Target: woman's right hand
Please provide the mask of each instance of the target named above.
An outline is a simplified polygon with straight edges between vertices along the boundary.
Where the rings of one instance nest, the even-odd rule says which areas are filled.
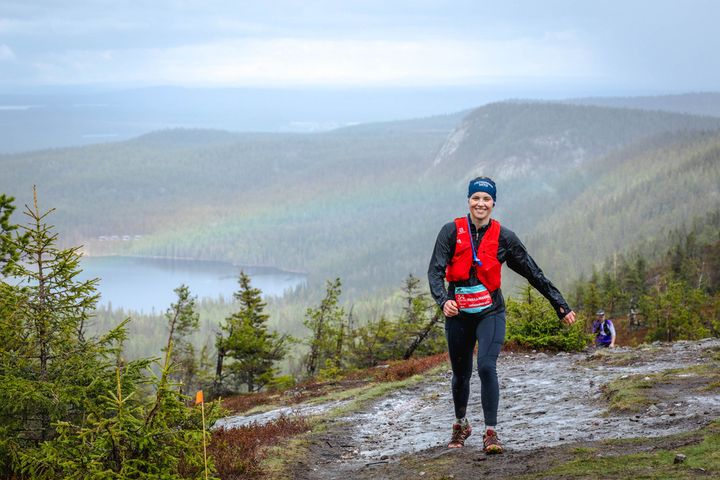
[[[459,312],[457,304],[455,300],[447,300],[443,305],[443,312],[446,317],[450,317],[458,315]]]

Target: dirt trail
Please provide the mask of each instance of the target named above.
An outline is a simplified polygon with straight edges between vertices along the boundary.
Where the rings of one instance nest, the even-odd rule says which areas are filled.
[[[639,415],[602,415],[606,408],[600,386],[622,375],[647,374],[699,364],[710,349],[720,349],[720,340],[712,339],[696,342],[685,342],[571,354],[503,354],[497,364],[501,386],[501,403],[499,413],[499,432],[507,450],[507,455],[486,459],[481,450],[482,413],[477,375],[473,377],[468,415],[477,432],[469,438],[462,452],[451,452],[446,448],[453,416],[449,371],[429,377],[422,383],[393,393],[346,417],[337,419],[327,432],[315,438],[309,459],[298,466],[296,478],[313,479],[396,478],[417,478],[419,471],[406,472],[401,465],[446,456],[452,462],[503,465],[500,478],[512,476],[524,458],[548,462],[547,450],[557,445],[625,437],[657,437],[694,429],[720,416],[720,397],[714,392],[700,392],[679,384],[667,384],[658,402]],[[542,450],[544,458],[536,458]]]

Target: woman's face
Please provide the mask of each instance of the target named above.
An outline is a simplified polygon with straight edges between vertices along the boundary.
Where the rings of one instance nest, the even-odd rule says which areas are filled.
[[[484,224],[490,217],[494,204],[492,197],[488,193],[482,192],[476,192],[468,199],[469,211],[472,219]]]

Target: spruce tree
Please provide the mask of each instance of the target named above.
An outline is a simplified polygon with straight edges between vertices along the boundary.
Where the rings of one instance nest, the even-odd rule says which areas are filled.
[[[222,328],[225,334],[218,342],[218,350],[223,352],[224,360],[230,360],[227,369],[236,386],[245,385],[248,391],[258,391],[273,379],[277,373],[277,369],[273,364],[283,358],[286,352],[287,336],[281,336],[276,332],[269,332],[267,324],[269,316],[264,312],[266,305],[261,296],[261,290],[252,287],[250,277],[242,271],[239,278],[240,290],[233,295],[240,305],[240,310],[228,317]]]
[[[14,198],[0,193],[0,278],[9,274],[13,264],[19,260],[20,252],[20,247],[25,239],[23,236],[14,235],[19,227],[10,223],[10,218],[15,209],[14,203]]]
[[[342,334],[342,327],[344,320],[344,309],[338,305],[342,289],[342,284],[340,278],[326,282],[326,293],[317,309],[307,308],[304,324],[311,332],[311,336],[308,341],[310,349],[305,360],[305,365],[308,376],[314,376],[321,367],[325,365],[327,360],[334,358],[333,355],[342,356],[342,351],[339,355],[336,350],[338,335]]]
[[[78,281],[80,255],[78,248],[60,249],[56,247],[57,236],[45,222],[50,211],[41,215],[36,197],[32,208],[26,208],[29,225],[11,229],[6,217],[2,232],[15,231],[2,240],[15,251],[1,259],[2,269],[10,275],[0,282],[3,294],[0,298],[0,477],[44,479],[71,478],[93,479],[100,478],[165,478],[169,479],[198,478],[203,470],[201,415],[199,410],[185,407],[185,399],[168,380],[171,371],[168,358],[173,349],[170,342],[161,377],[148,376],[151,360],[122,361],[121,348],[126,335],[125,322],[99,338],[86,338],[85,330],[98,297],[94,281]],[[208,414],[211,422],[217,415],[211,407]],[[16,253],[18,261],[8,260]]]
[[[402,359],[408,359],[417,351],[421,353],[436,353],[444,348],[444,338],[437,326],[441,317],[440,312],[434,303],[429,298],[429,294],[421,291],[419,279],[410,273],[405,280],[402,289],[405,303],[402,316],[398,319],[399,328],[404,334],[402,339],[403,345]]]
[[[0,307],[0,411],[0,458],[4,468],[17,461],[17,452],[33,447],[55,435],[54,422],[81,417],[86,400],[96,393],[99,383],[96,377],[102,346],[85,338],[85,328],[98,298],[95,288],[97,280],[80,281],[76,278],[80,271],[79,248],[59,249],[56,245],[57,235],[45,221],[52,210],[41,214],[35,197],[33,207],[26,207],[27,225],[15,226],[9,224],[7,196],[3,208],[3,254],[1,270],[8,276],[2,281]]]
[[[376,366],[379,362],[391,359],[397,357],[397,351],[388,347],[397,343],[398,332],[396,324],[388,320],[385,316],[381,316],[379,319],[370,321],[366,324],[353,331],[353,341],[350,345],[351,357],[350,356],[352,366],[359,368],[364,368]]]
[[[198,374],[198,365],[193,344],[187,338],[199,329],[199,316],[195,311],[195,298],[190,295],[189,287],[183,284],[174,290],[178,300],[170,306],[165,315],[168,321],[169,334],[167,344],[163,351],[167,352],[172,348],[170,360],[174,366],[173,380],[180,382],[182,392],[190,392],[192,387],[196,387],[196,378]]]
[[[523,347],[541,349],[569,351],[576,351],[584,349],[589,342],[591,337],[584,333],[582,325],[578,322],[571,326],[564,325],[558,318],[550,304],[527,283],[519,292],[520,301],[509,297],[506,304],[507,312],[507,340]]]

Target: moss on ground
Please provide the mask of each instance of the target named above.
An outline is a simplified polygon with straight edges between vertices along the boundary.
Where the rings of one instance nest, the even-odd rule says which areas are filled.
[[[604,451],[602,445],[598,448],[575,448],[573,451],[575,458],[542,472],[520,477],[524,480],[547,478],[589,479],[593,478],[614,479],[658,479],[717,478],[720,474],[720,419],[692,434],[687,433],[656,439],[643,439],[617,440],[603,443],[609,447]],[[637,451],[647,444],[648,451],[626,454],[614,454],[624,448],[629,451]],[[687,456],[683,463],[674,463],[677,453]],[[683,446],[676,448],[671,446],[678,443]]]
[[[648,392],[661,378],[661,374],[655,374],[653,375],[634,375],[613,380],[603,387],[604,393],[609,403],[608,410],[618,412],[631,412],[640,411],[651,404],[656,400]]]
[[[590,355],[585,360],[585,362],[592,363],[600,363],[611,366],[628,366],[637,364],[642,362],[643,357],[638,351],[617,353],[615,351],[603,349],[597,351]]]
[[[602,388],[609,403],[608,412],[621,412],[625,413],[640,412],[652,404],[662,400],[658,395],[659,390],[664,386],[670,388],[688,388],[700,392],[714,391],[720,389],[720,365],[717,361],[711,363],[682,368],[667,370],[659,373],[634,375],[618,378],[610,382]]]

